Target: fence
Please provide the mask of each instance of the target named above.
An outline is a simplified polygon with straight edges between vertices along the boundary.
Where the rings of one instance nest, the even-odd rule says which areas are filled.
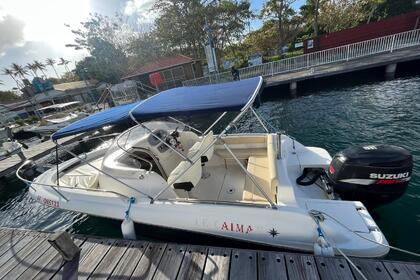
[[[291,72],[327,64],[352,60],[372,55],[388,52],[392,52],[403,48],[420,45],[420,29],[408,31],[386,36],[337,47],[325,50],[302,55],[277,61],[239,69],[241,79],[258,76],[272,76],[277,74]],[[182,82],[184,86],[191,86],[224,82],[233,80],[230,71],[229,71]]]

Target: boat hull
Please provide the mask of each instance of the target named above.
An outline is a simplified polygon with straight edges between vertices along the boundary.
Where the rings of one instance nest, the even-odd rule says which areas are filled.
[[[312,252],[318,236],[316,224],[306,211],[293,207],[282,206],[277,209],[261,207],[225,205],[207,203],[164,201],[157,201],[152,204],[147,201],[138,201],[131,205],[129,216],[136,223],[152,227],[198,233],[204,235],[283,249]],[[37,186],[35,191],[32,187],[29,192],[38,202],[51,207],[63,209],[111,219],[123,220],[129,205],[128,199],[124,198],[112,193],[96,193],[79,190],[60,190],[62,197],[50,187],[42,186]],[[349,256],[364,257],[380,257],[388,253],[387,248],[360,238],[355,238],[354,233],[339,227],[332,220],[326,220],[322,226],[327,236],[331,237],[340,248]],[[380,243],[387,244],[381,232],[373,232],[359,233],[367,238],[375,240]]]

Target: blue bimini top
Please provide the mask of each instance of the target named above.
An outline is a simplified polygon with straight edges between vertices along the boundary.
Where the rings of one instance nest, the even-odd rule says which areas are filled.
[[[161,117],[198,114],[231,111],[240,111],[248,107],[253,104],[261,89],[263,80],[262,77],[256,77],[239,81],[202,86],[182,87],[170,89],[159,93],[143,101],[116,107],[97,113],[75,122],[59,130],[51,136],[53,140],[83,132],[89,131],[100,128],[106,125],[118,124],[130,121],[134,118],[139,121]]]

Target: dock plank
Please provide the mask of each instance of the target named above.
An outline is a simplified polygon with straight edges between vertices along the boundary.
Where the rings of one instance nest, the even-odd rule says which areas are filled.
[[[353,280],[354,278],[350,267],[345,259],[340,257],[323,257],[317,256],[315,258],[317,265],[318,270],[321,279],[334,279],[334,278],[342,280]]]
[[[351,258],[352,261],[368,280],[373,279],[390,280],[393,278],[391,278],[382,262],[375,260],[367,259]],[[356,279],[363,279],[359,273],[352,267],[351,268]]]
[[[27,255],[25,259],[18,263],[20,264],[16,266],[16,267],[9,272],[4,278],[9,279],[17,279],[22,274],[29,268],[34,266],[34,264],[38,258],[39,258],[44,255],[49,248],[52,248],[48,241],[47,242],[47,238],[43,238],[43,239],[40,245],[35,248],[29,255]]]
[[[48,271],[48,270],[47,265],[54,259],[59,259],[60,257],[57,251],[54,247],[50,246],[45,253],[32,263],[32,265],[25,270],[17,279],[18,280],[30,279],[37,275],[42,271]],[[74,238],[74,243],[79,246],[83,243],[85,239],[76,238],[75,240]],[[52,275],[56,273],[57,269],[53,271],[55,272],[50,271],[49,271]]]
[[[32,280],[33,279],[37,279],[41,280],[45,279],[49,279],[53,277],[58,274],[64,263],[64,261],[61,256],[57,251],[51,259],[43,268],[39,269],[37,274],[34,273]],[[88,243],[85,247],[85,243],[84,239],[75,239],[74,241],[76,245],[81,247],[83,253],[83,248],[89,246],[89,244]],[[56,251],[55,248],[54,251]]]
[[[93,247],[89,252],[85,254],[80,256],[79,270],[78,279],[88,279],[91,274],[99,264],[110,249],[110,247],[116,242],[113,240],[101,239],[95,242],[89,239],[86,241],[90,242],[95,243]]]
[[[95,269],[92,273],[89,279],[108,279],[108,278],[124,254],[128,247],[131,241],[121,240],[117,240],[113,245],[102,260]]]
[[[258,279],[287,279],[287,273],[285,261],[284,254],[277,252],[258,252]]]
[[[109,279],[116,280],[126,280],[130,279],[130,278],[138,264],[144,253],[144,252],[148,246],[148,242],[138,241],[136,242],[132,241],[129,245],[123,256],[121,258],[118,264],[112,272]]]
[[[156,271],[158,265],[161,259],[166,248],[167,244],[149,243],[142,256],[133,273],[129,279],[152,279]]]
[[[186,250],[186,246],[182,245],[170,244],[166,248],[154,274],[153,279],[157,280],[172,279],[176,279],[179,270]]]
[[[207,257],[204,270],[203,279],[204,280],[216,279],[215,280],[227,279],[229,275],[229,270],[231,254],[231,249],[218,247],[210,247],[208,250]]]
[[[0,267],[0,279],[16,279],[12,277],[8,278],[5,276],[12,270],[20,263],[24,263],[25,258],[27,258],[34,250],[40,246],[42,242],[46,239],[46,235],[45,234],[41,234],[41,235],[35,237],[24,247],[20,250],[15,253],[9,260]],[[23,264],[22,267],[24,267]]]
[[[63,270],[68,276],[78,272],[78,279],[194,279],[307,279],[335,279],[344,280],[363,279],[343,257],[326,257],[297,253],[210,247],[206,246],[179,244],[153,243],[142,241],[133,241],[79,236],[73,237],[74,243],[82,249],[79,257],[70,262],[65,262],[60,255],[48,242],[48,233],[24,230],[0,228],[0,239],[5,236],[7,240],[0,244],[0,279],[63,279]],[[405,279],[420,279],[420,263],[358,258],[351,258],[352,262],[357,266],[368,279],[392,279],[396,280]]]
[[[383,261],[385,262],[382,262],[390,275],[394,280],[412,279],[416,278],[420,279],[420,265],[416,270],[415,265],[408,265],[403,263],[397,262]]]
[[[0,246],[0,256],[1,256],[7,251],[21,240],[26,234],[25,232],[15,231],[16,230],[11,230],[7,235],[3,236],[2,243]]]
[[[201,279],[203,274],[206,260],[207,252],[208,249],[206,247],[198,246],[189,246],[186,250],[177,278],[178,279]]]
[[[0,268],[5,264],[12,258],[16,255],[15,254],[25,247],[28,244],[36,238],[36,236],[29,234],[25,234],[24,236],[15,243],[13,244],[14,243],[10,244],[13,246],[7,246],[6,249],[7,249],[4,253],[0,258]]]
[[[231,267],[230,272],[229,279],[236,279],[240,280],[249,279],[257,279],[257,255],[255,251],[237,249],[233,249],[231,256]]]
[[[307,255],[289,254],[285,254],[285,260],[289,279],[316,280],[320,279],[319,276],[314,258],[311,256]]]

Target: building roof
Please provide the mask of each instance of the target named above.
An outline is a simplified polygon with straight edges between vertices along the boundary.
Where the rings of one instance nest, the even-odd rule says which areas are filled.
[[[190,58],[190,57],[178,54],[178,55],[171,56],[158,59],[153,62],[146,64],[135,70],[129,73],[124,77],[121,79],[127,79],[138,76],[146,74],[164,70],[170,68],[181,65],[194,62],[194,59]]]
[[[83,89],[83,88],[95,86],[98,82],[95,80],[89,80],[85,81],[78,81],[65,83],[59,84],[55,84],[54,87],[55,90],[64,91],[68,90]]]

